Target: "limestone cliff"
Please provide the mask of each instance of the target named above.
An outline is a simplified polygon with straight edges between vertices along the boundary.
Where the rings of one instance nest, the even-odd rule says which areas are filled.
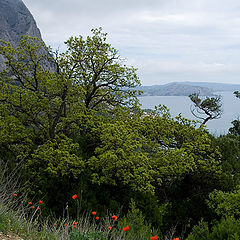
[[[0,39],[10,43],[13,47],[17,46],[20,40],[22,35],[28,35],[34,37],[36,37],[42,40],[40,31],[37,26],[35,21],[32,15],[28,9],[25,5],[22,0],[0,0]],[[3,59],[1,55],[0,58],[0,70],[3,66]]]
[[[31,13],[30,12],[21,0],[0,0],[0,38],[10,43],[15,47],[16,47],[19,42],[22,35],[28,35],[36,37],[40,39],[41,39],[41,35],[40,31],[37,27],[36,23]]]

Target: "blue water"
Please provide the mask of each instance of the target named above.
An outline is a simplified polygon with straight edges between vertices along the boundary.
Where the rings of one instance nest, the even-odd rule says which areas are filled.
[[[216,119],[208,121],[206,126],[209,131],[216,136],[222,134],[226,134],[231,126],[232,126],[231,122],[239,117],[240,117],[240,99],[236,98],[232,92],[217,92],[216,94],[222,96],[223,113],[220,119]],[[190,110],[190,106],[193,105],[189,97],[185,96],[145,96],[143,97],[139,97],[139,99],[143,109],[154,109],[154,106],[161,104],[167,106],[170,110],[171,115],[174,117],[181,113],[182,116],[189,119],[197,120],[192,114]]]

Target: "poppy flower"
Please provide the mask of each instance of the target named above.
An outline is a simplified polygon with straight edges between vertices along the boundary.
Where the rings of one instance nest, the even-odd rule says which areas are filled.
[[[112,228],[113,227],[109,226],[108,229],[111,230]]]
[[[32,206],[32,209],[36,208],[34,207],[36,206]]]
[[[179,238],[175,238],[172,240],[181,240]]]
[[[54,225],[55,226],[57,226],[56,222]]]
[[[154,237],[151,237],[151,240],[157,240],[158,238],[156,234]]]
[[[96,220],[99,220],[99,217],[97,215]]]
[[[41,200],[40,199],[39,204],[43,204],[43,201]]]
[[[125,232],[129,230],[129,226],[128,225],[122,229],[124,230],[122,231],[126,231]]]
[[[29,205],[32,205],[32,202],[28,202]]]
[[[67,225],[68,224],[64,224],[65,228]]]
[[[94,211],[93,210],[92,215],[96,215],[96,212]]]
[[[15,197],[17,197],[17,194],[15,193],[12,195]]]
[[[74,200],[77,198],[77,194],[75,194],[72,196],[72,200],[73,198]]]
[[[40,207],[37,207],[37,210],[40,210]]]
[[[118,218],[118,217],[114,215],[113,214],[112,219],[116,221]]]
[[[79,223],[75,221],[74,224],[75,225],[77,225]]]
[[[76,228],[78,226],[74,225],[73,227]]]

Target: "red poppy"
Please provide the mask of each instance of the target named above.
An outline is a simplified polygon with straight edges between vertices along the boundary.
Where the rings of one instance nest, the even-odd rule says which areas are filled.
[[[151,240],[157,240],[158,238],[156,234],[154,237],[151,237]]]
[[[122,229],[124,230],[122,231],[126,231],[125,232],[129,230],[129,226],[128,225]]]
[[[32,202],[28,202],[29,205],[32,205]]]
[[[40,199],[39,204],[43,204],[43,201],[41,200]]]
[[[75,228],[76,228],[76,225],[72,226]]]
[[[75,221],[74,224],[75,225],[77,225],[79,223]]]
[[[68,224],[64,224],[65,228],[67,225]]]
[[[96,220],[99,220],[99,217],[97,215]]]
[[[118,218],[118,217],[114,215],[113,214],[112,219],[116,221]]]
[[[181,240],[179,238],[175,238],[172,240]]]
[[[34,207],[36,206],[32,206],[32,209],[36,208]]]
[[[112,228],[113,227],[109,226],[108,229],[111,230]]]
[[[72,200],[73,198],[74,200],[77,198],[77,194],[75,194],[72,196]]]
[[[17,194],[15,193],[12,195],[15,197],[17,197]]]
[[[55,226],[57,226],[56,222],[54,225]]]
[[[40,207],[37,207],[37,210],[40,210]]]
[[[93,210],[92,215],[96,215],[96,212],[94,211]]]

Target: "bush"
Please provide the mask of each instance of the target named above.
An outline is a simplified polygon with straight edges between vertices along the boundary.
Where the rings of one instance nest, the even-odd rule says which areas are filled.
[[[223,218],[218,222],[216,222],[213,226],[211,230],[211,232],[209,232],[208,224],[207,223],[202,221],[192,229],[192,231],[188,236],[186,240],[217,240],[215,239],[222,240],[239,240],[240,238],[240,220],[238,220],[232,217],[225,217],[227,218]]]

